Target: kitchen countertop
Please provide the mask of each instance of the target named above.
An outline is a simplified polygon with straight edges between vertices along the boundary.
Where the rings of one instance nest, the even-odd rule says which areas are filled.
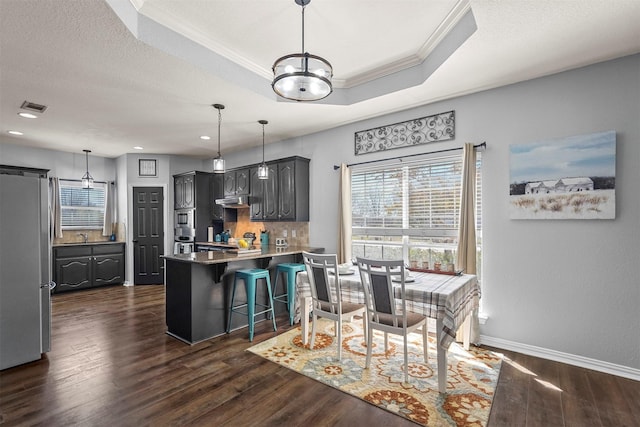
[[[121,244],[126,242],[114,241],[96,241],[94,242],[85,242],[87,243],[80,242],[58,243],[52,245],[52,247],[59,247],[80,246],[90,246],[94,245],[111,244]]]
[[[185,254],[164,255],[163,258],[169,260],[187,263],[206,264],[218,264],[236,261],[255,259],[277,256],[299,254],[304,251],[311,252],[316,252],[322,250],[322,248],[306,246],[294,246],[278,247],[270,245],[266,247],[255,246],[261,252],[252,252],[244,254],[231,252],[227,250],[203,252],[196,252]]]

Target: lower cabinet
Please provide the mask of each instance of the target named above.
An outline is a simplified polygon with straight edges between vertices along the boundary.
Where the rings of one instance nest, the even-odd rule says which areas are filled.
[[[53,279],[57,285],[54,292],[61,292],[107,285],[124,283],[125,273],[125,252],[124,243],[109,243],[107,244],[96,244],[59,246],[53,248]]]

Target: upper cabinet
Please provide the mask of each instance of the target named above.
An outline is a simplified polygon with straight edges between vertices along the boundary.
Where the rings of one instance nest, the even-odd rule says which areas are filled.
[[[195,172],[191,173],[174,176],[174,209],[189,209],[195,207]]]
[[[302,158],[297,156],[268,163],[269,171],[269,178],[265,180],[258,180],[257,175],[258,166],[252,167],[250,171],[251,181],[250,216],[252,221],[287,221],[296,222],[309,220],[309,159]]]
[[[278,219],[282,221],[309,221],[309,160],[297,157],[291,160],[282,161],[278,163]]]
[[[214,173],[211,177],[211,192],[212,208],[213,220],[224,220],[224,210],[223,206],[215,203],[215,199],[220,199],[224,197],[224,175]]]
[[[250,209],[250,219],[253,221],[278,220],[278,214],[277,200],[278,190],[278,185],[277,174],[278,170],[277,163],[267,163],[269,170],[269,179],[263,180],[258,179],[258,166],[253,166],[250,170],[251,182]]]
[[[250,189],[250,170],[248,167],[231,171],[225,172],[224,177],[224,196],[249,195]]]

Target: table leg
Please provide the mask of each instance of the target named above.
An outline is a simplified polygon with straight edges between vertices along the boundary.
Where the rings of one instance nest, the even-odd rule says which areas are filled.
[[[464,321],[462,325],[463,331],[462,329],[463,337],[463,348],[468,351],[470,347],[471,324],[471,314],[469,314]]]
[[[443,333],[443,319],[436,319],[436,333],[437,341],[436,345],[437,357],[438,388],[440,393],[446,393],[447,383],[447,353],[446,349],[442,348],[440,344]]]
[[[300,305],[301,317],[301,326],[302,342],[305,346],[308,342],[309,320],[310,311],[311,307],[311,297],[300,297],[299,301]]]

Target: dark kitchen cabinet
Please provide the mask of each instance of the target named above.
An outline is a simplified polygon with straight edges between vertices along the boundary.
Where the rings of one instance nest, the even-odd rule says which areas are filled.
[[[250,169],[251,182],[250,209],[250,219],[254,221],[277,220],[278,216],[277,197],[278,193],[277,184],[278,183],[277,176],[278,169],[277,164],[271,163],[267,164],[269,169],[269,178],[265,180],[258,179],[258,165]]]
[[[106,243],[104,244],[85,244],[58,246],[53,248],[53,279],[57,285],[54,292],[61,292],[107,285],[124,283],[125,277],[125,250],[124,243]]]
[[[174,205],[176,209],[193,209],[195,236],[195,241],[208,241],[208,226],[214,226],[214,230],[223,226],[219,222],[223,219],[224,213],[222,207],[215,204],[215,198],[223,197],[217,195],[216,191],[222,191],[222,174],[217,174],[209,172],[195,171],[192,171],[174,175]]]
[[[227,196],[249,195],[250,189],[250,168],[243,168],[226,172],[224,175],[224,195]]]
[[[223,206],[215,203],[215,199],[220,199],[224,197],[224,174],[217,174],[213,173],[211,177],[210,185],[212,208],[212,212],[213,220],[224,220],[224,214],[225,214]]]
[[[269,180],[257,180],[257,166],[251,169],[251,180],[252,190],[250,200],[251,206],[250,217],[252,221],[289,221],[293,222],[309,220],[309,159],[296,156],[269,163]]]
[[[195,172],[183,175],[174,175],[174,209],[190,209],[195,207]]]

